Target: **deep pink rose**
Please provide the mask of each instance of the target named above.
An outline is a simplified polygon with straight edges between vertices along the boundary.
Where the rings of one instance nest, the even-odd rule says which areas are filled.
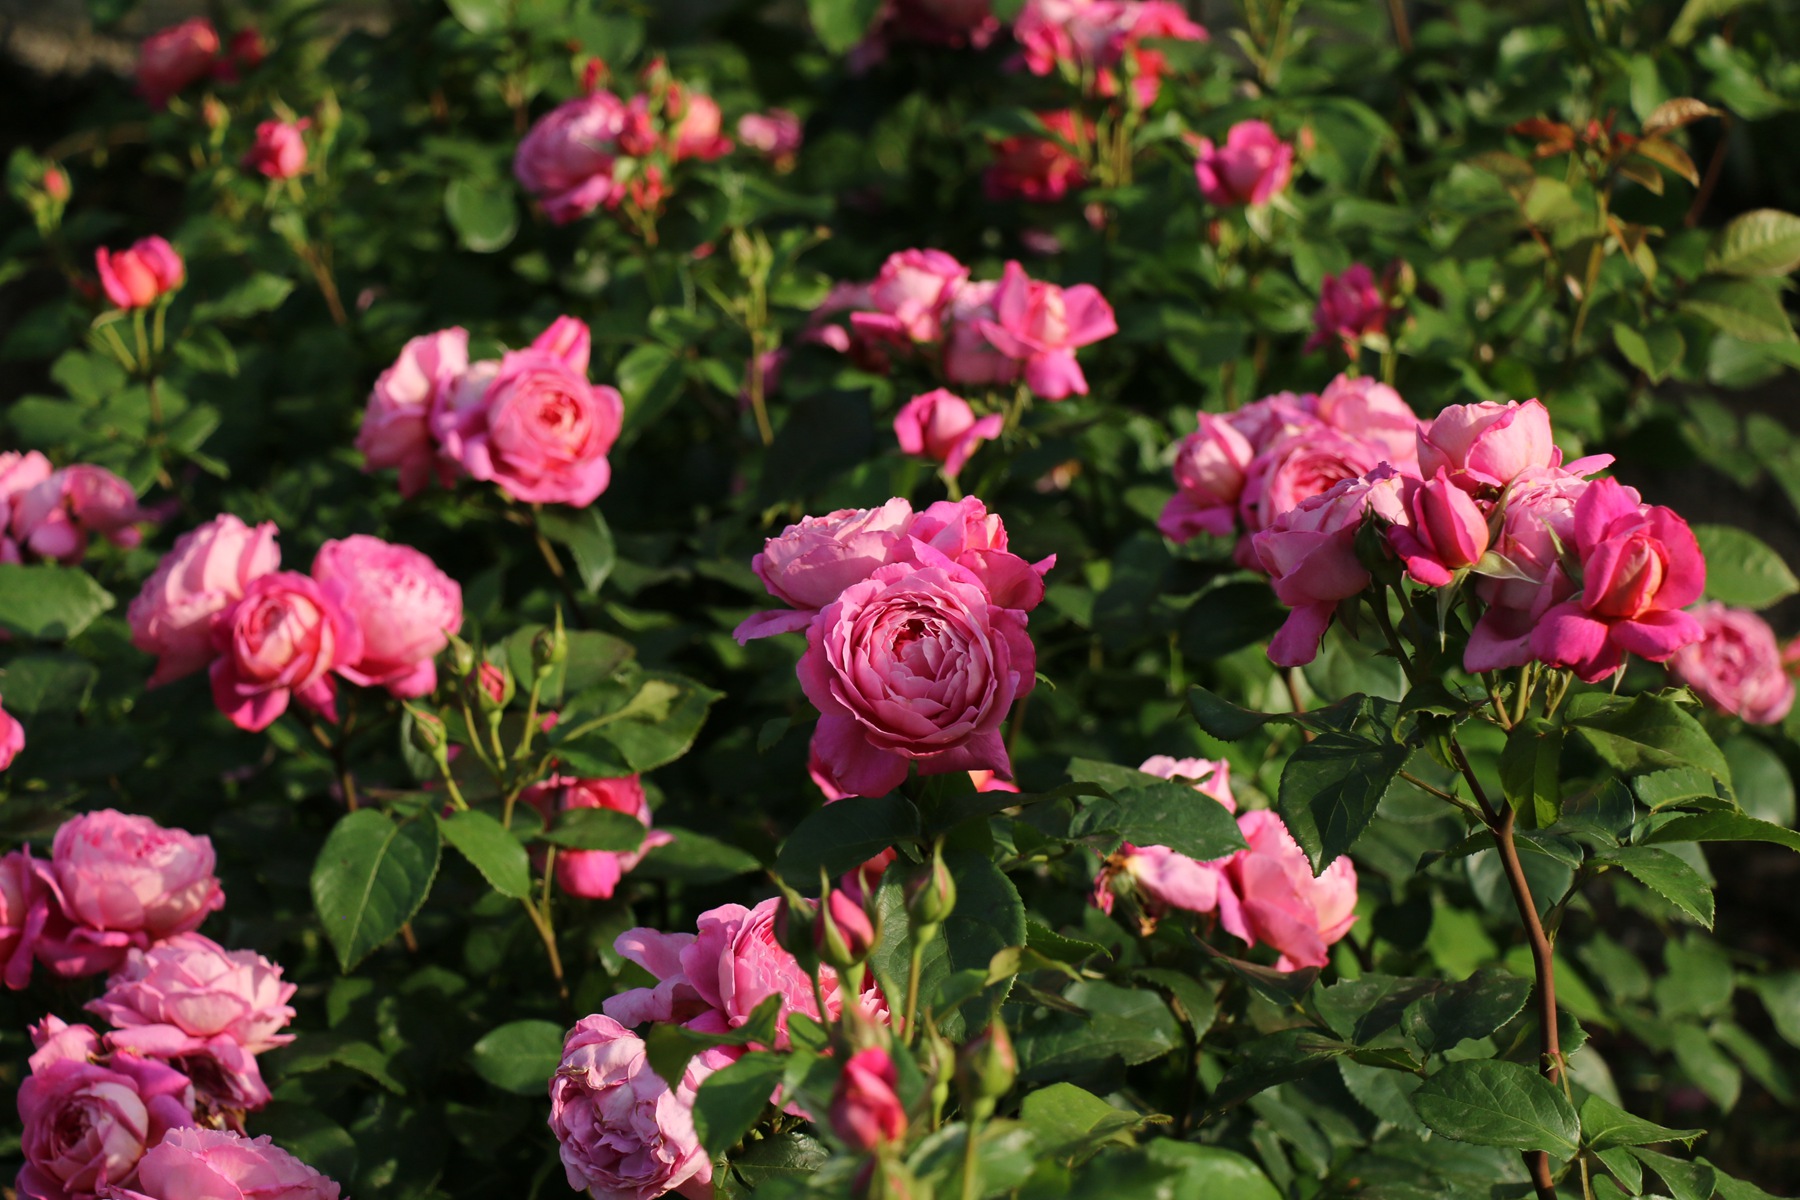
[[[199,1128],[173,1129],[141,1158],[135,1188],[112,1187],[102,1194],[108,1200],[340,1200],[340,1186],[275,1144],[266,1136],[251,1138],[236,1132]]]
[[[908,501],[896,497],[877,509],[844,509],[819,517],[807,517],[785,528],[779,537],[768,539],[762,552],[752,559],[752,569],[773,597],[795,610],[760,613],[744,621],[733,634],[741,644],[755,638],[807,628],[817,611],[836,599],[846,588],[869,577],[877,568],[898,560],[906,554],[905,534],[915,515]]]
[[[1267,944],[1280,951],[1277,970],[1289,971],[1305,967],[1322,967],[1328,964],[1327,948],[1343,937],[1354,923],[1358,884],[1356,871],[1349,857],[1340,857],[1315,878],[1310,862],[1276,813],[1260,809],[1240,815],[1237,823],[1250,848],[1232,855],[1225,872],[1237,904],[1221,909],[1221,926],[1252,945]]]
[[[956,290],[945,320],[947,331],[944,349],[943,369],[946,380],[953,385],[979,387],[1014,384],[1021,376],[1021,362],[1004,353],[989,340],[984,331],[998,316],[995,303],[1000,287],[1000,281],[970,281]]]
[[[164,108],[170,98],[212,73],[221,47],[220,37],[206,18],[194,17],[150,35],[140,44],[135,71],[138,93],[155,108]]]
[[[210,668],[213,697],[219,709],[239,728],[253,732],[263,730],[285,712],[292,698],[335,722],[335,687],[330,673],[362,660],[362,635],[353,617],[346,611],[340,585],[324,585],[296,572],[278,572],[251,580],[240,599],[214,619],[212,634],[217,655]]]
[[[537,121],[519,144],[514,159],[514,173],[523,187],[538,199],[551,221],[564,225],[601,207],[616,208],[627,195],[625,157],[618,143],[632,123],[626,104],[610,91],[598,90],[568,101]]]
[[[1159,530],[1173,541],[1186,542],[1203,532],[1222,537],[1230,536],[1237,524],[1237,508],[1254,454],[1251,442],[1228,419],[1200,412],[1198,429],[1181,442],[1172,468],[1178,491],[1167,503],[1158,521]]]
[[[436,687],[435,659],[462,625],[461,587],[419,550],[362,534],[324,543],[313,563],[312,576],[327,593],[338,596],[344,610],[361,632],[361,657],[336,669],[345,678],[362,686],[383,686],[394,696],[405,699],[426,695]]]
[[[92,1200],[100,1186],[133,1183],[142,1156],[172,1129],[194,1125],[189,1080],[164,1064],[118,1054],[105,1066],[89,1061],[84,1052],[93,1044],[91,1029],[65,1027],[53,1018],[33,1033],[44,1048],[32,1058],[31,1073],[18,1088],[17,1105],[23,1128],[20,1151],[25,1161],[15,1183],[20,1200]]]
[[[273,523],[247,526],[234,515],[224,514],[181,536],[144,585],[127,610],[133,645],[159,659],[147,686],[155,688],[201,669],[213,659],[215,653],[210,630],[213,616],[238,602],[252,581],[277,571],[281,559]]]
[[[832,1096],[829,1117],[832,1130],[853,1151],[866,1154],[880,1146],[898,1143],[906,1136],[907,1120],[904,1106],[898,1096],[898,1077],[896,1068],[887,1051],[879,1047],[869,1047],[856,1053],[845,1062]]]
[[[1693,615],[1679,610],[1698,599],[1705,586],[1706,564],[1691,529],[1672,509],[1638,503],[1635,494],[1612,479],[1600,479],[1588,486],[1575,505],[1573,554],[1580,564],[1579,591],[1549,609],[1531,633],[1531,651],[1542,662],[1573,670],[1584,682],[1597,682],[1616,670],[1626,652],[1660,663],[1704,636],[1705,629]]]
[[[185,266],[180,256],[167,241],[158,235],[140,240],[125,250],[109,251],[103,247],[96,250],[96,265],[106,296],[117,308],[129,310],[147,307],[164,295],[180,287],[185,280]]]
[[[803,142],[803,124],[797,115],[787,109],[775,108],[765,113],[750,113],[739,119],[736,129],[739,142],[779,163],[790,162],[797,154]]]
[[[1073,148],[1084,139],[1091,145],[1095,134],[1093,122],[1083,117],[1082,135],[1078,137],[1075,114],[1068,110],[1037,113],[1048,134],[1018,134],[1001,139],[993,145],[993,161],[982,174],[985,193],[993,200],[1019,199],[1043,203],[1058,201],[1086,182],[1085,167]]]
[[[1692,611],[1704,632],[1701,640],[1680,648],[1668,662],[1672,675],[1720,711],[1740,717],[1750,724],[1778,725],[1791,710],[1795,696],[1794,683],[1784,670],[1781,649],[1768,622],[1753,612],[1709,601]]]
[[[67,563],[77,562],[85,555],[90,535],[99,535],[122,547],[133,548],[143,541],[138,525],[148,519],[129,483],[107,469],[89,464],[76,464],[56,472],[11,499],[9,529],[18,546],[45,560]]]
[[[28,848],[0,855],[0,982],[12,990],[22,990],[29,984],[39,941],[53,913],[59,914],[60,905],[48,880],[48,864],[32,859]]]
[[[1200,138],[1197,148],[1196,176],[1202,194],[1209,203],[1219,207],[1264,205],[1287,186],[1291,175],[1294,154],[1292,146],[1280,140],[1268,124],[1260,120],[1245,120],[1231,126],[1223,145],[1215,145],[1210,139]]]
[[[1347,480],[1357,480],[1380,465],[1379,455],[1367,442],[1340,433],[1321,423],[1298,427],[1275,438],[1250,464],[1238,507],[1245,527],[1253,533],[1270,527],[1281,514]]]
[[[912,249],[895,253],[888,258],[868,290],[868,302],[873,311],[851,313],[852,328],[865,336],[883,339],[899,345],[937,342],[942,336],[942,319],[957,289],[968,279],[968,269],[953,257],[941,251]]]
[[[1441,468],[1430,481],[1406,480],[1403,495],[1406,519],[1389,527],[1389,542],[1415,581],[1426,586],[1443,587],[1451,583],[1457,571],[1476,565],[1490,546],[1489,513],[1482,503],[1452,482]]]
[[[1386,326],[1388,311],[1387,302],[1375,284],[1372,272],[1364,263],[1354,263],[1338,276],[1327,274],[1322,278],[1320,298],[1314,314],[1315,329],[1304,347],[1309,352],[1336,340],[1342,343],[1346,354],[1354,357],[1355,344],[1363,337],[1382,332]]]
[[[1573,542],[1575,503],[1590,484],[1581,475],[1558,468],[1532,468],[1519,475],[1503,494],[1497,531],[1490,544],[1490,565],[1501,573],[1480,577],[1475,591],[1487,607],[1472,629],[1464,660],[1466,670],[1478,672],[1521,666],[1532,660],[1530,634],[1547,610],[1574,589],[1565,575],[1556,569],[1562,549]]]
[[[0,707],[0,771],[6,770],[26,744],[24,728],[17,718]]]
[[[732,151],[732,141],[722,135],[722,116],[719,106],[712,97],[694,92],[680,84],[671,84],[667,101],[669,118],[673,125],[669,138],[670,161],[675,163],[685,159],[714,160]]]
[[[994,318],[980,322],[980,331],[995,349],[1021,363],[1024,380],[1036,395],[1050,401],[1061,400],[1071,394],[1087,394],[1088,384],[1076,360],[1076,349],[1117,333],[1117,325],[1111,308],[1095,287],[1083,284],[1066,289],[1051,284],[1030,280],[1016,260],[1008,262],[993,301]]]
[[[703,1080],[733,1059],[731,1055],[716,1046],[691,1059],[679,1087],[673,1090],[649,1068],[644,1042],[608,1016],[594,1015],[582,1018],[566,1036],[562,1062],[549,1082],[550,1126],[557,1139],[569,1186],[576,1191],[611,1200],[655,1200],[673,1191],[695,1200],[711,1197],[713,1165],[698,1139],[691,1116],[695,1093]]]
[[[944,389],[940,388],[914,397],[896,415],[893,427],[902,452],[943,463],[945,474],[955,476],[980,443],[1000,436],[1004,419],[999,413],[977,418],[967,401]]]
[[[1503,488],[1528,470],[1561,466],[1561,453],[1551,440],[1550,416],[1542,404],[1534,399],[1521,404],[1488,402],[1449,406],[1419,431],[1417,445],[1420,473],[1427,476],[1445,471],[1454,483],[1472,492],[1485,488]]]
[[[440,456],[428,423],[432,412],[448,395],[469,369],[467,331],[458,326],[408,340],[396,361],[380,374],[370,395],[355,446],[364,458],[365,471],[398,467],[400,492],[408,498],[423,490],[435,472],[446,486],[453,476],[450,463]]]
[[[967,773],[977,793],[1000,792],[1018,794],[1020,789],[1017,783],[1001,778],[990,770],[973,770]]]
[[[1420,474],[1417,446],[1424,425],[1395,389],[1371,377],[1339,374],[1318,396],[1312,410],[1317,417],[1340,432],[1368,443],[1378,456],[1403,475],[1416,476]]]
[[[638,776],[602,779],[582,779],[553,775],[546,780],[525,790],[519,798],[551,820],[557,812],[580,808],[602,808],[631,815],[649,828],[652,814]],[[558,849],[554,865],[557,882],[567,894],[596,899],[611,899],[622,876],[632,870],[652,848],[672,842],[675,838],[665,831],[649,830],[638,850],[631,852],[593,851]]]
[[[272,120],[261,122],[256,127],[253,145],[244,157],[244,166],[272,179],[290,179],[300,174],[306,167],[308,155],[304,132],[312,124],[309,118],[294,122]]]

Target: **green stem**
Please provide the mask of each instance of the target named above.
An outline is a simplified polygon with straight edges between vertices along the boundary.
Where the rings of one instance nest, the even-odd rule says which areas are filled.
[[[972,1113],[967,1128],[961,1180],[961,1200],[979,1200],[978,1141],[980,1122]]]
[[[906,1043],[910,1046],[917,1041],[918,1001],[924,946],[927,939],[925,929],[919,929],[911,949],[905,1009],[904,1028]]]

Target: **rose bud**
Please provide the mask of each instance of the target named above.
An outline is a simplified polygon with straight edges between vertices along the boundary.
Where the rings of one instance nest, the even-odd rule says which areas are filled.
[[[303,132],[311,125],[310,120],[302,119],[296,123],[273,120],[261,122],[256,128],[254,143],[243,159],[244,166],[272,179],[288,179],[299,175],[306,167],[308,154]]]
[[[118,308],[128,310],[146,307],[162,296],[180,287],[185,279],[185,267],[181,257],[166,240],[157,235],[140,240],[125,250],[109,251],[103,247],[96,250],[96,265],[106,296]]]
[[[915,928],[922,932],[925,928],[940,925],[949,915],[956,903],[956,889],[954,881],[942,857],[942,848],[940,844],[934,848],[931,861],[917,874],[908,889],[907,907]]]
[[[1414,580],[1426,586],[1441,587],[1449,585],[1456,571],[1475,565],[1488,550],[1490,542],[1489,519],[1479,503],[1467,492],[1453,483],[1441,467],[1432,479],[1410,487],[1406,503],[1410,523],[1393,525],[1388,538]]]
[[[876,931],[865,909],[841,891],[833,889],[819,908],[813,931],[814,943],[821,959],[836,969],[844,970],[865,961],[877,941]]]
[[[990,1112],[994,1102],[1010,1090],[1017,1076],[1017,1057],[1004,1023],[996,1018],[983,1033],[964,1045],[958,1057],[958,1082],[967,1102],[986,1107]]]
[[[904,1138],[907,1125],[906,1113],[897,1094],[898,1080],[895,1066],[888,1052],[879,1046],[859,1051],[846,1062],[833,1093],[829,1115],[833,1132],[853,1150],[865,1153]]]

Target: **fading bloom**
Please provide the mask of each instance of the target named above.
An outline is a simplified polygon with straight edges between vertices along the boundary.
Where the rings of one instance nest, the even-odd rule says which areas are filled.
[[[383,686],[394,696],[405,699],[426,695],[436,687],[437,677],[434,660],[461,626],[463,616],[461,587],[419,550],[365,535],[326,542],[314,560],[312,575],[327,591],[339,597],[344,610],[361,631],[361,656],[335,669],[345,678],[362,686]]]
[[[178,538],[173,549],[160,562],[127,610],[133,645],[159,659],[147,686],[153,689],[204,668],[215,656],[210,626],[214,616],[235,604],[254,580],[278,570],[280,555],[273,523],[248,526],[233,514],[223,514]]]
[[[1354,357],[1355,345],[1361,338],[1385,331],[1388,312],[1387,302],[1375,284],[1372,272],[1364,263],[1354,263],[1339,275],[1325,275],[1321,283],[1320,298],[1314,314],[1315,331],[1308,339],[1304,348],[1308,353],[1335,340],[1341,341],[1347,355]]]
[[[256,578],[246,587],[242,598],[215,618],[211,632],[218,655],[209,669],[215,705],[238,727],[252,733],[266,728],[288,709],[290,698],[335,721],[335,686],[330,673],[353,665],[362,659],[363,641],[359,627],[345,607],[341,584],[323,584],[296,572],[278,572]]]
[[[1237,822],[1250,848],[1231,857],[1225,873],[1238,902],[1236,911],[1221,910],[1221,924],[1227,931],[1253,945],[1266,943],[1281,953],[1276,969],[1285,971],[1328,965],[1328,947],[1342,938],[1354,923],[1358,884],[1355,868],[1348,856],[1339,857],[1316,878],[1306,856],[1276,813],[1261,810],[1242,814]]]
[[[946,474],[954,477],[981,442],[997,438],[1003,430],[1003,418],[999,413],[977,418],[967,401],[943,388],[913,397],[896,415],[893,427],[902,452],[942,463]]]
[[[256,127],[253,145],[244,158],[244,166],[272,179],[284,180],[298,176],[306,167],[308,154],[304,134],[311,124],[310,118],[294,122],[272,120],[261,122]]]
[[[1202,194],[1209,203],[1220,207],[1265,205],[1289,184],[1294,156],[1293,147],[1279,139],[1267,122],[1247,119],[1232,126],[1223,145],[1215,145],[1210,139],[1200,138],[1197,147],[1196,177]]]
[[[1783,668],[1781,649],[1769,624],[1756,613],[1710,601],[1692,610],[1703,631],[1702,639],[1679,649],[1668,662],[1672,675],[1720,711],[1739,717],[1751,724],[1778,725],[1793,707],[1795,684]]]
[[[103,247],[96,250],[96,266],[105,294],[115,307],[126,310],[144,308],[181,286],[185,279],[185,266],[181,257],[167,241],[158,235],[139,240],[125,250],[110,251]]]

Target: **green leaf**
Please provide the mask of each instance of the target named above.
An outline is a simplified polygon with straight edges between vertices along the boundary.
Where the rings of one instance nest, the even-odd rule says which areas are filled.
[[[1713,1200],[1716,1188],[1716,1174],[1713,1168],[1703,1163],[1686,1162],[1661,1153],[1632,1146],[1628,1152],[1654,1171],[1668,1189],[1674,1200]]]
[[[1645,693],[1634,698],[1627,706],[1606,708],[1570,721],[1571,728],[1592,746],[1602,759],[1628,777],[1668,768],[1697,767],[1728,786],[1730,781],[1729,769],[1722,752],[1697,719],[1667,697]]]
[[[325,1115],[304,1104],[277,1099],[256,1113],[257,1135],[269,1135],[274,1143],[316,1169],[338,1179],[356,1178],[359,1159],[357,1144],[348,1131]]]
[[[1295,725],[1317,732],[1346,730],[1367,710],[1368,698],[1362,695],[1352,695],[1329,706],[1303,713],[1262,713],[1242,708],[1223,699],[1203,687],[1195,686],[1189,692],[1190,707],[1200,727],[1209,735],[1224,741],[1237,741],[1269,724]]]
[[[1706,256],[1707,271],[1729,275],[1783,277],[1800,268],[1800,217],[1778,210],[1765,208],[1750,211],[1733,218],[1717,235]]]
[[[68,653],[19,655],[6,664],[0,683],[6,711],[18,717],[32,717],[43,713],[80,711],[85,705],[90,692],[99,675],[98,669],[84,658]]]
[[[453,15],[468,31],[480,37],[508,27],[511,20],[513,9],[513,0],[445,0]]]
[[[1099,981],[1086,981],[1069,985],[1062,996],[1085,1011],[1085,1016],[1059,1012],[1042,1022],[1023,1028],[1013,1036],[1021,1064],[1021,1079],[1044,1080],[1068,1073],[1081,1064],[1093,1066],[1118,1062],[1131,1066],[1163,1056],[1181,1045],[1184,1037],[1166,1002],[1156,990],[1130,989]]]
[[[1732,1178],[1706,1159],[1697,1160],[1714,1169],[1717,1173],[1715,1184],[1718,1200],[1778,1200],[1773,1195],[1750,1183]]]
[[[1434,1132],[1456,1141],[1521,1150],[1541,1150],[1566,1158],[1576,1152],[1580,1130],[1576,1113],[1560,1090],[1527,1066],[1500,1060],[1454,1061],[1426,1080],[1412,1098],[1420,1117]]]
[[[883,797],[854,797],[830,803],[802,821],[782,845],[777,857],[776,872],[792,886],[803,889],[816,889],[821,867],[832,879],[870,859],[885,849],[919,837],[919,815],[910,801],[896,794]]]
[[[646,1058],[652,1070],[673,1088],[684,1078],[690,1059],[713,1046],[771,1045],[775,1042],[782,997],[776,992],[767,997],[756,1006],[743,1025],[724,1033],[706,1033],[678,1025],[656,1023],[645,1036]]]
[[[1685,352],[1685,342],[1678,330],[1670,326],[1656,326],[1640,331],[1620,322],[1614,322],[1612,329],[1615,344],[1628,362],[1642,371],[1652,383],[1661,383],[1679,364]]]
[[[1695,841],[1753,841],[1768,842],[1800,851],[1800,834],[1793,830],[1732,811],[1717,811],[1681,816],[1658,826],[1640,840],[1644,844]]]
[[[197,302],[191,318],[197,323],[221,319],[242,319],[276,309],[282,304],[295,287],[293,280],[267,273],[256,273],[215,299]]]
[[[1300,1028],[1285,1030],[1251,1040],[1220,1080],[1208,1102],[1208,1111],[1216,1114],[1236,1105],[1267,1089],[1302,1077],[1352,1050],[1351,1046],[1317,1030]]]
[[[441,851],[437,823],[423,819],[399,824],[382,811],[367,809],[345,815],[332,829],[320,851],[311,875],[311,890],[316,910],[345,973],[392,937],[417,913],[430,891]]]
[[[780,1083],[788,1061],[788,1055],[765,1051],[753,1051],[703,1080],[694,1099],[694,1124],[702,1145],[711,1157],[716,1159],[742,1139],[769,1106],[772,1094]]]
[[[77,635],[102,613],[114,607],[114,597],[82,570],[60,566],[0,564],[0,626],[17,635],[40,640],[66,640]]]
[[[881,7],[880,0],[808,0],[807,7],[815,31],[827,50],[835,54],[844,54],[864,38]]]
[[[1190,944],[1199,950],[1216,964],[1245,982],[1260,995],[1278,1007],[1288,1007],[1298,1004],[1318,979],[1320,968],[1307,967],[1291,971],[1283,971],[1234,958],[1190,935]]]
[[[1702,318],[1729,335],[1750,343],[1786,343],[1799,341],[1779,297],[1766,287],[1750,280],[1707,278],[1695,285],[1681,305],[1684,310]]]
[[[1125,841],[1139,845],[1163,845],[1201,861],[1219,859],[1247,846],[1230,812],[1216,800],[1185,785],[1157,779],[1143,786],[1129,788],[1081,808],[1071,826],[1071,836],[1081,837],[1102,831],[1112,831]]]
[[[469,1062],[478,1075],[497,1088],[519,1095],[542,1097],[561,1061],[566,1031],[546,1020],[518,1020],[497,1027],[480,1039],[470,1051]]]
[[[597,594],[616,563],[616,548],[610,528],[598,508],[572,509],[562,506],[549,506],[536,513],[537,526],[546,537],[568,548],[584,587],[589,594]]]
[[[1509,733],[1500,757],[1500,774],[1504,793],[1511,806],[1524,817],[1526,828],[1547,828],[1561,818],[1562,802],[1559,768],[1564,738],[1564,728],[1539,717],[1528,717]]]
[[[1672,46],[1683,46],[1692,40],[1702,23],[1722,18],[1745,4],[1749,0],[1687,0],[1669,31],[1668,40]]]
[[[766,1184],[772,1194],[785,1183],[791,1181],[797,1184],[812,1178],[830,1157],[829,1151],[820,1141],[804,1131],[791,1130],[751,1142],[731,1163],[732,1169],[751,1189],[762,1189]],[[782,1195],[794,1194],[783,1190]]]
[[[541,840],[563,848],[575,850],[594,850],[630,853],[640,850],[647,828],[635,815],[604,808],[573,808],[558,813],[554,824],[538,835]]]
[[[1779,1034],[1792,1045],[1800,1046],[1800,972],[1788,971],[1779,974],[1747,980],[1747,985],[1757,994]]]
[[[1394,742],[1383,742],[1327,731],[1300,747],[1288,760],[1280,780],[1278,806],[1286,827],[1311,860],[1316,875],[1352,847],[1373,818],[1383,795],[1410,754],[1408,747]]]
[[[520,841],[497,820],[484,812],[469,810],[438,818],[442,837],[461,853],[497,892],[513,899],[525,899],[531,896],[531,878],[528,855]]]
[[[1756,536],[1736,526],[1696,525],[1693,530],[1706,560],[1706,596],[1730,605],[1760,610],[1800,591],[1800,581],[1777,552]]]
[[[1409,1005],[1402,1019],[1402,1028],[1428,1053],[1450,1051],[1464,1040],[1488,1037],[1519,1013],[1531,995],[1532,982],[1495,967],[1484,967],[1465,981],[1443,985]]]
[[[1244,1156],[1218,1146],[1202,1145],[1161,1137],[1148,1142],[1143,1150],[1151,1162],[1179,1172],[1172,1187],[1166,1192],[1159,1189],[1153,1194],[1173,1200],[1204,1197],[1210,1200],[1281,1200],[1281,1195],[1260,1167]],[[1145,1193],[1119,1191],[1114,1193],[1088,1193],[1115,1196],[1121,1200],[1128,1194],[1135,1197]]]
[[[464,248],[476,253],[490,253],[503,249],[513,241],[519,226],[519,212],[511,183],[494,180],[484,182],[459,177],[448,184],[444,196],[444,211]]]
[[[1019,1118],[1034,1133],[1038,1152],[1045,1156],[1066,1160],[1082,1157],[1107,1141],[1132,1142],[1127,1132],[1144,1123],[1140,1114],[1119,1108],[1083,1089],[1067,1082],[1057,1082],[1028,1093],[1021,1104]]]
[[[1592,861],[1619,867],[1639,882],[1666,899],[1707,929],[1713,927],[1715,904],[1711,887],[1693,867],[1673,853],[1645,845],[1619,846],[1597,854]]]
[[[683,828],[659,825],[661,831],[670,835],[674,841],[651,849],[634,869],[634,876],[651,879],[666,879],[698,884],[715,883],[761,870],[763,864],[753,855],[720,840]]]
[[[1590,1095],[1580,1109],[1581,1133],[1584,1145],[1596,1151],[1618,1146],[1642,1146],[1674,1141],[1690,1144],[1706,1132],[1700,1129],[1671,1129],[1634,1116],[1597,1095]]]

